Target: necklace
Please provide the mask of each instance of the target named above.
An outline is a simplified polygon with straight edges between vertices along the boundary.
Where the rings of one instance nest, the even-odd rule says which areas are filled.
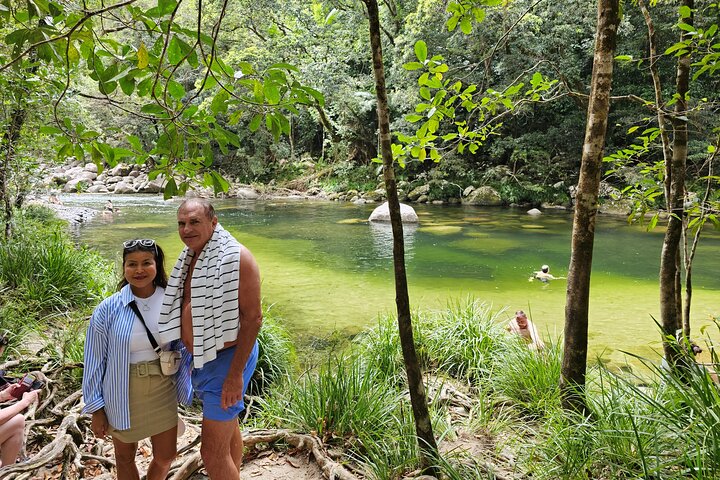
[[[143,301],[143,299],[139,298],[136,297],[139,302],[141,305],[142,311],[144,311],[146,312],[151,310],[149,303],[150,297],[147,299],[149,301]]]

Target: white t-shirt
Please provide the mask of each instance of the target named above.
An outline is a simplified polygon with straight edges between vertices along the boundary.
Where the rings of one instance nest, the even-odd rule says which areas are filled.
[[[135,315],[130,338],[130,355],[129,359],[131,364],[147,361],[157,360],[158,356],[153,349],[148,337],[147,332],[137,315]],[[158,324],[161,306],[164,294],[164,288],[160,287],[156,287],[155,292],[149,298],[143,298],[135,297],[136,304],[147,326],[157,342],[159,337],[158,332]],[[159,346],[164,349],[167,344],[159,343]]]

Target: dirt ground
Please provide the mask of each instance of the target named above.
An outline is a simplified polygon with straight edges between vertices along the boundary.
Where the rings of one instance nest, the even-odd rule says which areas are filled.
[[[311,458],[307,451],[292,449],[282,452],[267,450],[251,454],[246,457],[241,470],[241,479],[264,480],[321,480],[325,478],[317,465]],[[143,440],[140,444],[138,450],[137,461],[141,474],[147,469],[151,455],[151,446],[148,440]],[[199,427],[194,425],[187,425],[185,433],[178,440],[178,448],[180,452],[184,447],[192,443],[200,433]],[[190,476],[189,480],[208,480],[205,470],[202,468]],[[192,449],[183,454],[180,460],[188,457],[199,450],[195,445]]]

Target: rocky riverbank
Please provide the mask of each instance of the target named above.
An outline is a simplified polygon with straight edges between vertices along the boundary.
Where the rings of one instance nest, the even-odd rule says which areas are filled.
[[[65,193],[126,194],[140,193],[149,194],[162,192],[166,179],[162,174],[151,179],[148,166],[121,164],[98,173],[98,166],[93,163],[82,163],[77,161],[67,165],[57,166],[45,166],[42,184],[48,191],[57,191]],[[503,204],[500,194],[491,187],[486,186],[462,188],[449,182],[433,180],[425,184],[414,186],[404,181],[398,182],[398,195],[402,202],[445,204],[460,204],[486,206],[498,206]],[[233,182],[226,196],[250,200],[282,197],[303,199],[308,198],[359,203],[380,203],[386,200],[384,185],[380,181],[375,190],[365,192],[354,190],[329,192],[317,185],[309,186],[303,190],[290,189],[273,185],[255,186]],[[202,189],[194,192],[201,196],[213,196],[213,191]]]
[[[158,194],[163,191],[166,180],[162,174],[151,178],[149,169],[146,165],[121,164],[98,173],[98,167],[93,163],[76,162],[61,166],[45,166],[42,185],[48,192],[108,194]],[[493,187],[485,185],[464,187],[445,180],[431,180],[422,184],[399,181],[397,185],[399,200],[404,203],[426,203],[442,205],[504,206],[505,202]],[[342,201],[360,204],[382,203],[387,200],[383,182],[379,181],[375,189],[370,191],[349,190],[345,191],[327,191],[320,185],[304,184],[302,189],[292,189],[278,186],[271,182],[265,185],[251,185],[232,181],[228,192],[223,196],[248,200],[259,200],[280,198],[291,199],[319,199],[331,201]],[[601,191],[601,213],[628,214],[630,206],[626,201],[618,200],[619,194],[613,187],[603,184]],[[57,210],[59,215],[74,223],[82,223],[99,212],[86,209]],[[542,204],[533,213],[538,214],[547,209],[567,209],[567,205]],[[192,190],[193,195],[212,197],[215,193],[210,189]],[[574,192],[571,186],[569,194],[572,199]],[[533,205],[524,205],[530,209]]]

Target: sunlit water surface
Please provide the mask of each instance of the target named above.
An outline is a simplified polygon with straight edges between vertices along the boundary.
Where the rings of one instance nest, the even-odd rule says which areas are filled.
[[[250,202],[231,199],[214,201],[221,224],[253,252],[261,268],[263,296],[287,322],[287,326],[303,345],[311,338],[326,338],[334,332],[352,334],[374,324],[379,313],[394,311],[394,285],[392,269],[392,240],[390,226],[366,222],[375,205],[288,200]],[[553,275],[565,276],[569,262],[572,216],[569,212],[547,211],[542,216],[531,217],[522,209],[413,205],[421,219],[419,227],[405,227],[407,270],[412,308],[441,308],[451,301],[471,296],[491,304],[495,310],[506,309],[501,318],[508,318],[517,308],[526,310],[546,338],[559,338],[563,329],[566,282],[558,279],[548,284],[527,280],[543,264],[550,264]],[[650,233],[641,227],[627,225],[625,218],[600,216],[597,224],[590,302],[590,356],[600,355],[613,363],[626,361],[623,351],[654,357],[660,349],[659,334],[652,317],[659,319],[658,268],[663,231],[659,227]],[[100,216],[78,230],[79,240],[118,262],[122,240],[140,237],[154,237],[167,253],[170,268],[183,246],[177,235],[175,215],[178,201],[165,201],[155,196],[111,196],[120,213]],[[694,286],[692,324],[696,333],[720,312],[720,234],[709,231],[705,233],[693,267]],[[67,205],[80,205],[101,209],[108,197],[97,195],[68,195],[60,198]]]

